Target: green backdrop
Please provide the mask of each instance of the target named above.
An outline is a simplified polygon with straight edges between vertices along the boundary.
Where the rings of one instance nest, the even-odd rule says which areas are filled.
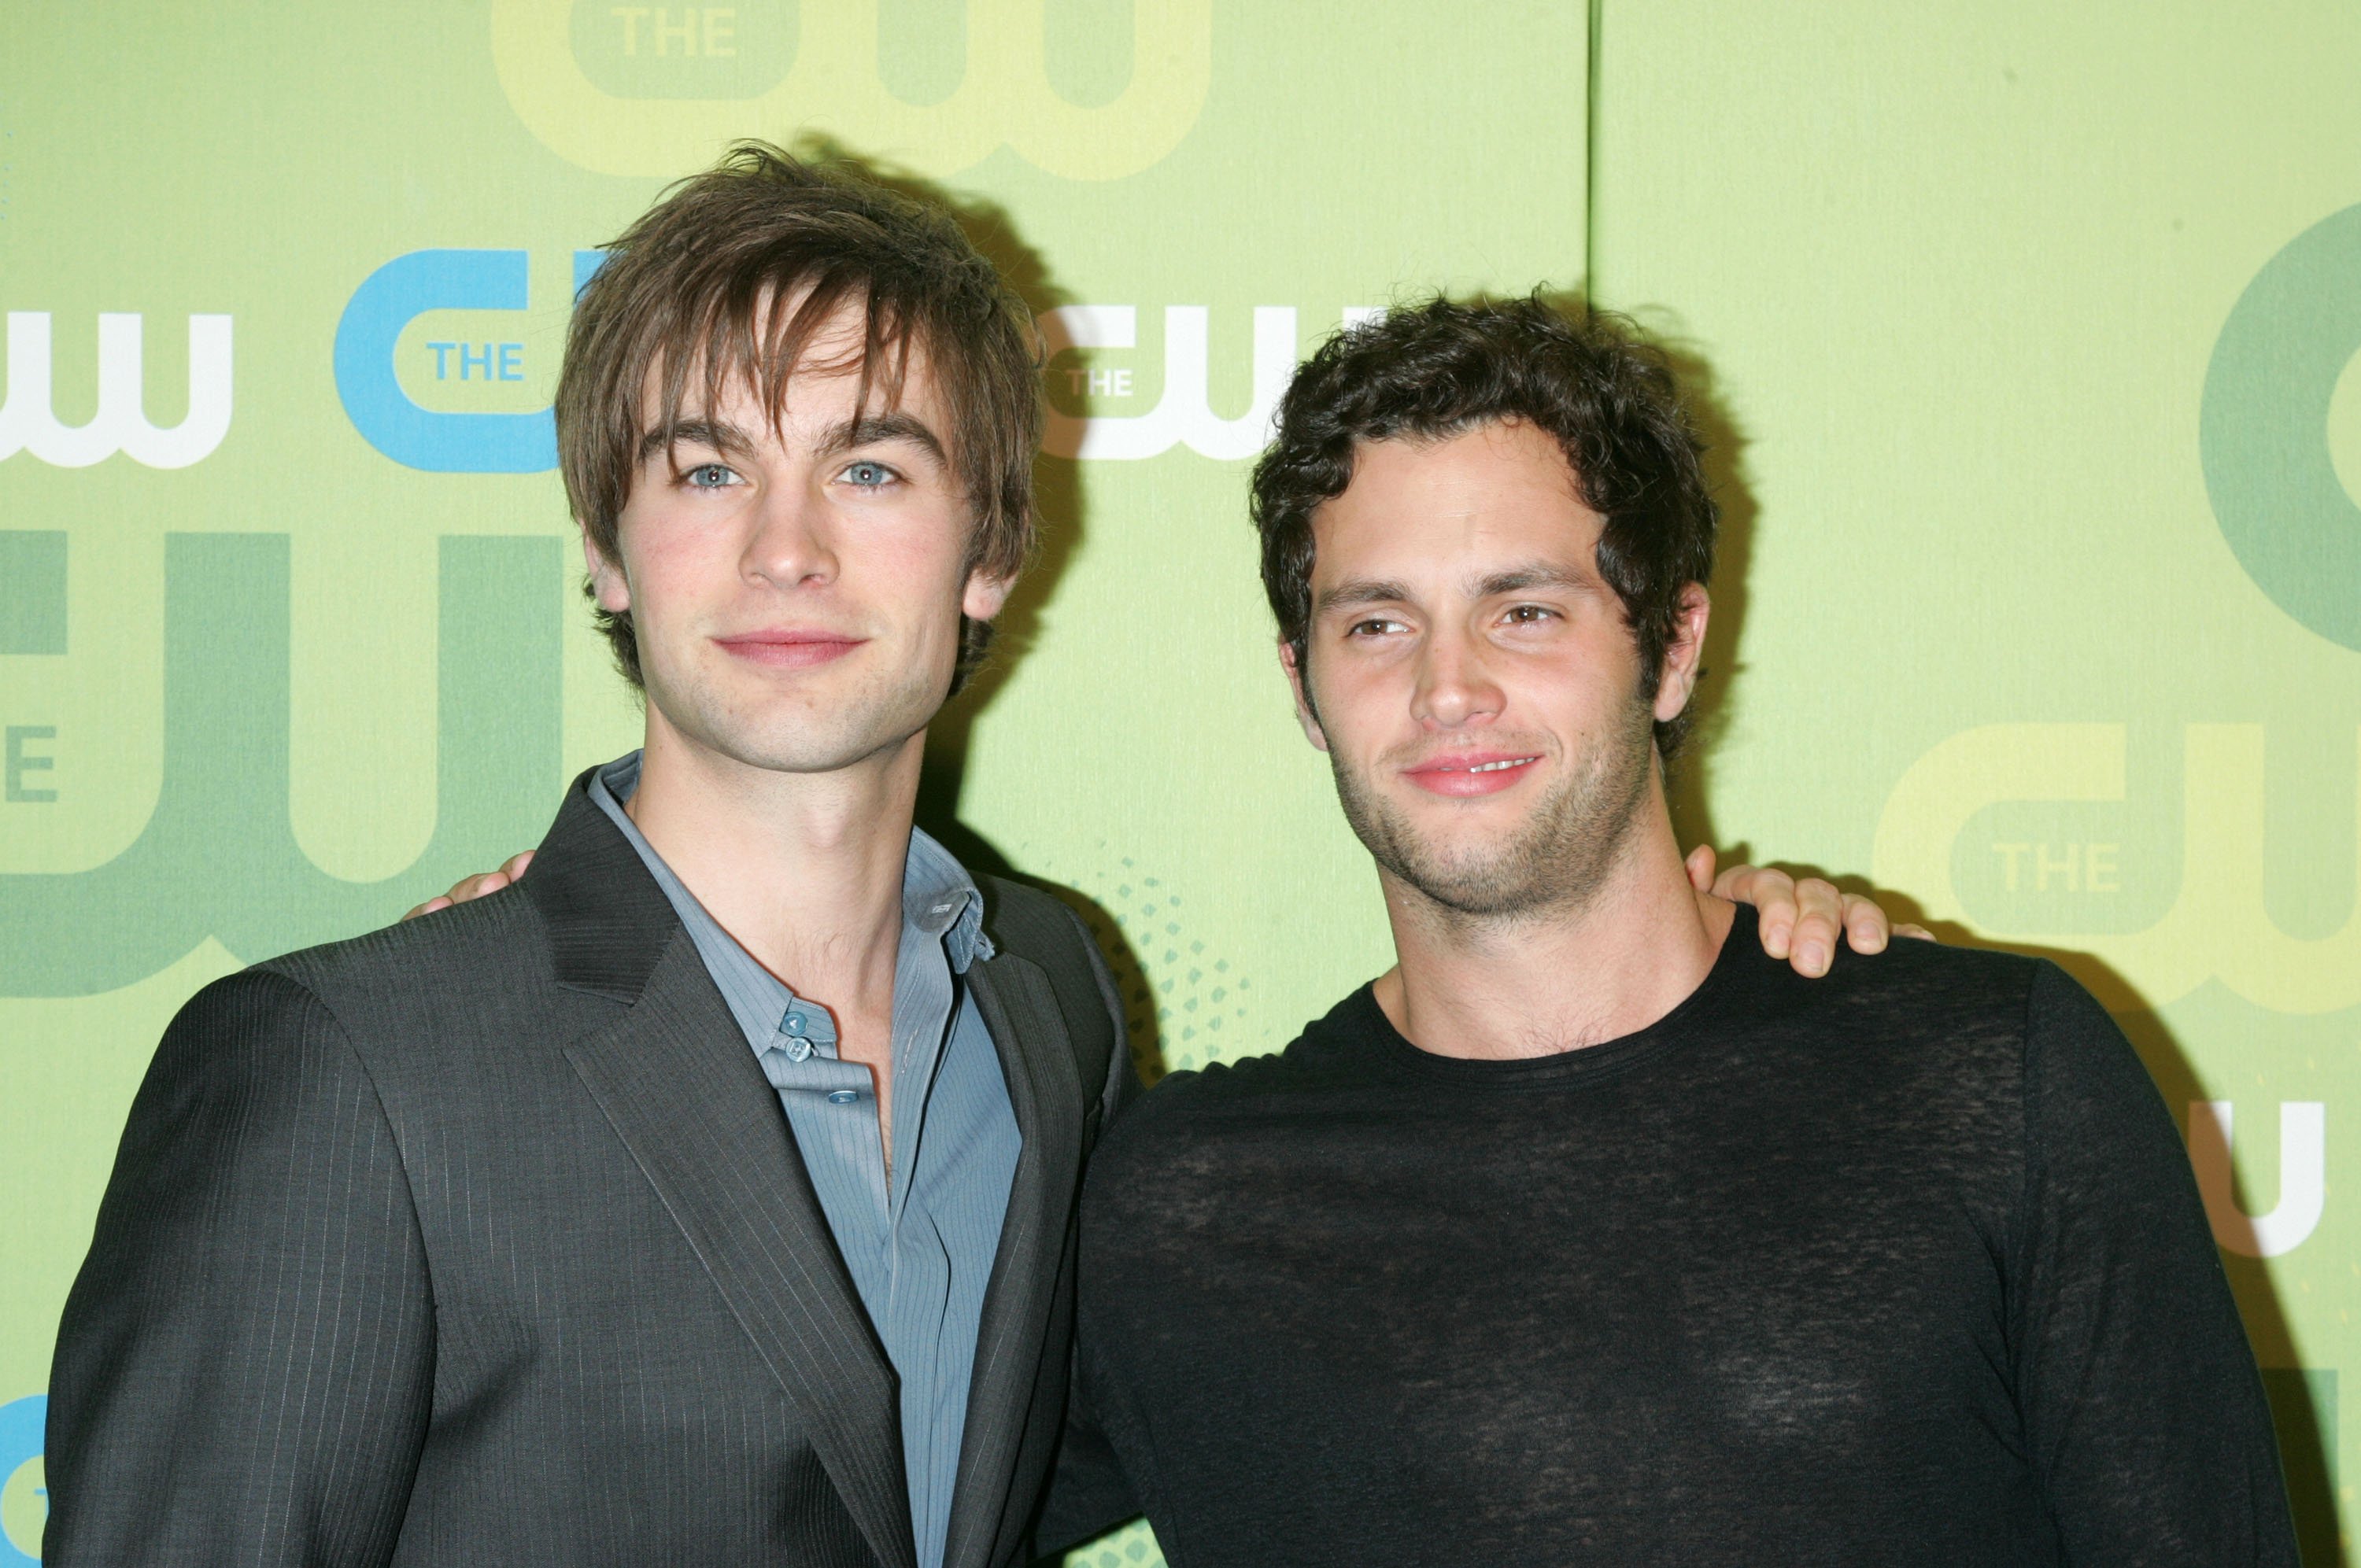
[[[1278,381],[1345,314],[1419,289],[1589,285],[1676,345],[1697,385],[1728,510],[1703,750],[1679,784],[1685,831],[1772,857],[1872,876],[1952,936],[2053,951],[2119,1013],[2183,1122],[2280,1421],[2310,1562],[2339,1562],[2339,1369],[2355,1362],[2361,1238],[2333,1185],[2347,1118],[2361,1112],[2361,168],[2352,157],[2361,15],[2341,0],[2288,0],[2264,18],[2195,5],[1876,5],[1290,3],[1213,0],[758,0],[688,8],[550,0],[310,5],[15,6],[0,50],[0,308],[7,312],[0,504],[0,1566],[35,1553],[43,1513],[38,1420],[50,1341],[132,1092],[165,1020],[197,985],[250,959],[363,929],[539,837],[565,777],[631,745],[638,718],[587,623],[545,416],[571,288],[598,245],[732,136],[822,137],[942,185],[1027,290],[1055,343],[1045,557],[1012,609],[1001,663],[939,728],[924,805],[961,846],[1073,888],[1124,964],[1140,1048],[1173,1068],[1273,1047],[1388,959],[1374,884],[1287,709],[1243,514],[1244,472]],[[1137,1530],[1081,1554],[1109,1566],[1155,1558]]]

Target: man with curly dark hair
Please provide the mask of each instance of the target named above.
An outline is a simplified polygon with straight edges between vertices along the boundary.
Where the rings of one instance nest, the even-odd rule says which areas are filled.
[[[2260,1384],[2170,1115],[2113,1021],[2052,963],[1910,942],[1807,982],[1759,950],[1754,916],[1686,880],[1664,800],[1664,768],[1697,682],[1716,520],[1692,431],[1664,363],[1616,318],[1529,299],[1405,308],[1334,338],[1299,372],[1253,483],[1265,581],[1305,735],[1330,758],[1345,812],[1375,861],[1400,959],[1280,1054],[1167,1078],[1102,1143],[1083,1197],[1077,1414],[1043,1530],[1053,1540],[1144,1509],[1175,1568],[1282,1563],[2295,1563],[2289,1512]]]

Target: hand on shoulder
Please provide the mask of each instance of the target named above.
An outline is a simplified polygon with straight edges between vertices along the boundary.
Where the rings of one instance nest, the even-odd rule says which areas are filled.
[[[505,888],[522,880],[534,855],[535,851],[526,850],[512,856],[495,871],[465,876],[444,894],[430,899],[410,909],[401,918],[407,920],[467,902]]]
[[[1818,876],[1797,879],[1778,869],[1739,864],[1716,873],[1717,854],[1710,845],[1700,845],[1686,857],[1686,867],[1693,889],[1755,907],[1763,947],[1773,958],[1785,958],[1797,972],[1812,979],[1826,975],[1831,964],[1839,931],[1852,951],[1868,955],[1883,951],[1893,935],[1932,941],[1932,932],[1916,924],[1894,925],[1874,898],[1843,892]]]

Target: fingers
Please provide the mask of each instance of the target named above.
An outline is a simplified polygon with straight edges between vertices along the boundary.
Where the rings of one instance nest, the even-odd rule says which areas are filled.
[[[468,902],[510,886],[511,879],[505,871],[496,871],[467,877],[453,886],[445,896],[454,904]]]
[[[1798,973],[1816,979],[1828,972],[1839,937],[1855,953],[1872,954],[1883,951],[1894,935],[1932,941],[1933,934],[1916,924],[1894,926],[1883,907],[1870,897],[1845,894],[1824,879],[1810,876],[1799,882],[1778,870],[1741,864],[1721,872],[1709,890],[1717,895],[1756,907],[1759,936],[1769,957],[1787,959]],[[1693,886],[1698,884],[1701,865],[1708,875],[1714,860],[1709,847],[1700,846],[1684,862]]]
[[[1848,894],[1841,896],[1841,920],[1847,945],[1855,952],[1869,954],[1882,952],[1887,945],[1891,931],[1891,922],[1883,908],[1872,900],[1862,896]]]
[[[533,859],[535,851],[526,850],[511,857],[497,871],[471,875],[454,884],[445,894],[433,898],[414,907],[401,917],[406,920],[466,903],[508,887],[522,878]]]
[[[1793,884],[1795,910],[1789,955],[1790,965],[1800,974],[1817,979],[1828,972],[1844,921],[1843,894],[1830,883],[1819,878],[1806,878]]]
[[[1686,857],[1685,867],[1688,880],[1694,891],[1707,893],[1713,891],[1715,880],[1716,852],[1710,844],[1701,844]]]
[[[1774,869],[1739,865],[1721,872],[1711,891],[1723,898],[1753,905],[1757,910],[1758,934],[1767,954],[1775,959],[1790,959],[1799,914],[1795,879]]]

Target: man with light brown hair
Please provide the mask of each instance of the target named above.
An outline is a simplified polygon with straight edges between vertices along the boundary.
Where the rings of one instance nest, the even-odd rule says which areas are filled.
[[[946,214],[858,176],[750,146],[677,190],[624,234],[577,305],[557,403],[560,454],[599,618],[647,707],[643,750],[576,780],[525,883],[356,940],[278,959],[207,988],[174,1021],[139,1096],[57,1348],[49,1441],[51,1563],[825,1563],[985,1567],[1017,1556],[1063,1411],[1080,1162],[1133,1081],[1113,985],[1078,918],[1038,891],[968,872],[911,822],[926,727],[983,641],[1031,542],[1030,467],[1042,421],[1027,313]]]
[[[676,190],[623,235],[577,304],[556,407],[561,463],[599,620],[647,707],[643,749],[576,779],[526,880],[358,939],[274,959],[205,989],[175,1019],[139,1095],[57,1348],[49,1439],[51,1564],[810,1563],[999,1568],[1022,1555],[1066,1408],[1081,1168],[1134,1084],[1114,986],[1078,918],[1042,892],[969,872],[912,822],[927,726],[976,655],[1029,547],[1040,383],[1026,308],[942,211],[859,175],[750,145]]]

